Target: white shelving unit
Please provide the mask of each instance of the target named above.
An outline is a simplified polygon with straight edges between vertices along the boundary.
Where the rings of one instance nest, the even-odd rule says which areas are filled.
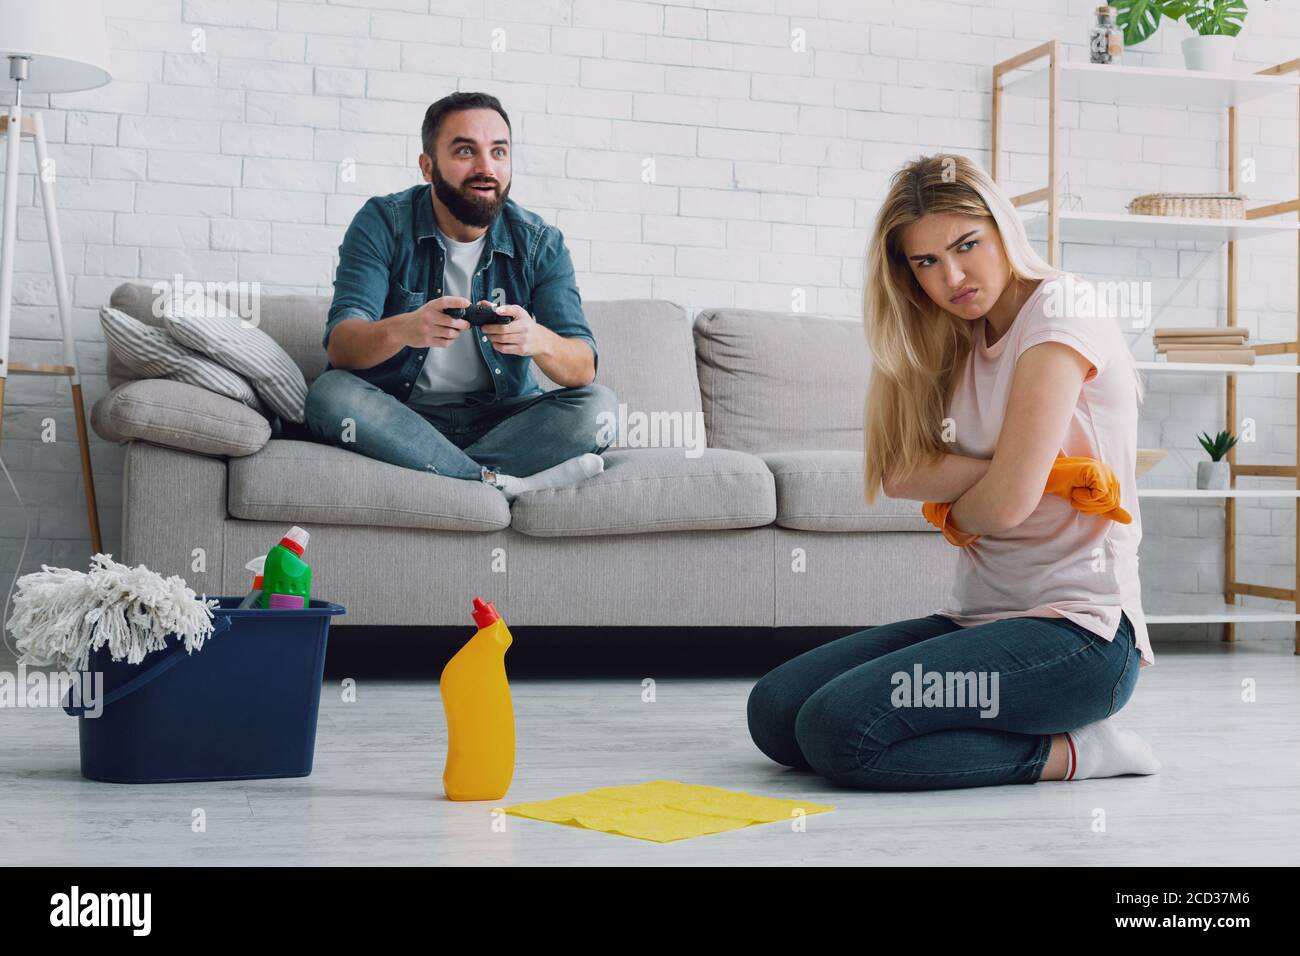
[[[1249,608],[1231,604],[1223,604],[1210,611],[1171,611],[1160,613],[1146,613],[1146,619],[1149,624],[1169,623],[1203,623],[1207,621],[1231,623],[1262,623],[1282,621],[1292,621],[1300,623],[1300,614],[1295,614],[1285,611],[1272,611]]]
[[[1300,373],[1300,365],[1295,366],[1270,364],[1242,365],[1231,363],[1179,363],[1163,361],[1141,361],[1135,363],[1139,370],[1165,372],[1180,372],[1204,374],[1219,372],[1229,372],[1235,374],[1282,374],[1295,375]]]
[[[1064,211],[1059,214],[1060,241],[1141,240],[1155,239],[1220,243],[1245,240],[1280,233],[1300,234],[1300,222],[1272,220],[1230,220],[1137,215],[1118,213],[1091,213],[1075,211]],[[1025,225],[1030,236],[1037,239],[1046,238],[1046,221],[1040,216],[1028,221]]]
[[[1063,61],[1057,58],[1058,92],[1061,99],[1099,103],[1118,103],[1153,106],[1173,106],[1216,111],[1241,106],[1255,99],[1281,92],[1296,92],[1300,78],[1286,75],[1288,71],[1244,74]],[[1029,69],[1020,68],[1049,54],[1043,51],[1047,44],[1026,52],[1033,55],[1028,59],[1012,58],[1001,72],[1009,75],[1001,84],[1004,93],[1042,99],[1051,96],[1051,65]]]
[[[1284,93],[1300,98],[1300,58],[1249,75],[1063,61],[1059,41],[1051,40],[993,66],[991,175],[998,181],[1001,131],[1001,98],[1005,93],[1049,100],[1048,148],[1048,185],[1012,198],[1017,208],[1046,202],[1047,213],[1026,223],[1030,236],[1046,240],[1050,264],[1059,265],[1062,241],[1176,240],[1227,244],[1227,325],[1237,324],[1237,243],[1266,235],[1293,234],[1297,242],[1297,273],[1300,280],[1300,222],[1275,218],[1300,209],[1300,198],[1247,210],[1246,219],[1224,220],[1062,210],[1058,186],[1058,118],[1061,99],[1098,103],[1180,107],[1227,111],[1228,143],[1227,191],[1236,191],[1238,159],[1237,109],[1260,97]],[[1237,463],[1236,446],[1228,454],[1232,487],[1219,490],[1138,488],[1139,498],[1223,499],[1225,516],[1223,604],[1208,610],[1157,610],[1146,613],[1148,623],[1223,623],[1225,641],[1235,641],[1234,624],[1285,621],[1295,623],[1295,653],[1300,655],[1300,532],[1296,541],[1296,577],[1294,587],[1278,588],[1236,580],[1236,500],[1240,498],[1292,498],[1300,520],[1300,445],[1296,464],[1256,465]],[[1137,362],[1137,367],[1144,372],[1226,375],[1225,428],[1237,431],[1237,375],[1300,373],[1296,350],[1300,347],[1300,304],[1298,300],[1295,340],[1255,345],[1256,356],[1285,355],[1287,364],[1260,364]],[[1296,484],[1295,490],[1237,488],[1238,477],[1290,477]],[[1235,600],[1246,595],[1292,603],[1292,610],[1272,611],[1241,607]],[[1297,381],[1297,419],[1300,423],[1300,385]]]
[[[1138,497],[1193,498],[1226,498],[1230,497],[1277,498],[1293,498],[1300,497],[1300,490],[1262,489],[1243,489],[1233,488],[1218,490],[1200,489],[1152,488],[1138,488]]]

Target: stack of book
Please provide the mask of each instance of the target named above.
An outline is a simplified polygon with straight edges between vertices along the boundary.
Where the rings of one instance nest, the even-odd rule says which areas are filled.
[[[1153,336],[1157,353],[1164,353],[1168,362],[1181,363],[1225,363],[1251,365],[1255,364],[1255,350],[1246,345],[1249,330],[1241,326],[1216,326],[1212,327],[1178,327],[1157,329]]]

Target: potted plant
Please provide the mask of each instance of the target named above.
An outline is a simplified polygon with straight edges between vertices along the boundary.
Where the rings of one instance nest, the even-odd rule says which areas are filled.
[[[1197,488],[1207,490],[1226,489],[1230,487],[1230,463],[1222,459],[1239,440],[1226,431],[1221,431],[1213,440],[1204,432],[1198,439],[1212,459],[1208,461],[1197,462]]]
[[[1230,73],[1236,40],[1248,11],[1245,0],[1113,0],[1117,11],[1116,23],[1123,29],[1125,46],[1132,46],[1144,41],[1156,31],[1162,17],[1172,20],[1184,19],[1197,34],[1182,41],[1186,69]]]

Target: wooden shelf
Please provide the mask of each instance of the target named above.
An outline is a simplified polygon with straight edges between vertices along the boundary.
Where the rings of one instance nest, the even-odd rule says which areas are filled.
[[[1062,61],[1060,65],[1060,99],[1107,104],[1177,106],[1207,110],[1224,110],[1279,92],[1296,92],[1300,87],[1300,75],[1263,75],[1252,73],[1228,73]],[[1011,73],[1003,82],[1002,93],[1039,98],[1048,98],[1048,67],[1043,67]]]
[[[1300,222],[1276,219],[1221,219],[1157,216],[1071,211],[1062,211],[1059,215],[1061,242],[1071,241],[1160,240],[1221,243],[1251,239],[1274,234],[1300,234]],[[1025,224],[1028,233],[1032,239],[1046,239],[1047,214],[1044,209],[1028,213]]]
[[[1147,624],[1208,623],[1252,623],[1283,622],[1300,622],[1300,614],[1285,610],[1274,611],[1223,604],[1212,611],[1151,611],[1143,607]]]
[[[1271,498],[1300,498],[1300,489],[1256,489],[1252,488],[1218,489],[1181,489],[1147,488],[1138,487],[1138,498],[1148,497],[1153,498]]]
[[[1204,374],[1208,373],[1275,374],[1295,375],[1300,373],[1300,365],[1292,364],[1270,364],[1258,363],[1254,365],[1243,365],[1232,363],[1190,363],[1159,361],[1139,361],[1134,364],[1140,371],[1149,371],[1179,373],[1193,373]]]

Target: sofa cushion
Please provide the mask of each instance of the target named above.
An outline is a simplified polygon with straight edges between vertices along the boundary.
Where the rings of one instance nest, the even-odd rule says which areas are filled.
[[[164,378],[200,387],[240,402],[259,412],[265,410],[250,383],[239,373],[175,340],[166,330],[152,327],[121,311],[110,307],[102,307],[99,311],[101,326],[111,357],[128,370],[132,379]]]
[[[176,341],[239,373],[249,381],[263,402],[285,421],[303,423],[307,385],[300,369],[276,341],[255,325],[242,319],[218,302],[208,299],[194,299],[176,296],[164,306],[162,319],[167,330]]]
[[[862,322],[824,318],[802,314],[716,308],[702,311],[693,324],[704,415],[710,447],[737,449],[753,453],[784,450],[861,449],[863,442],[863,414],[870,367]]]
[[[602,473],[572,486],[527,492],[515,499],[511,509],[511,526],[524,534],[541,537],[555,537],[746,528],[770,524],[776,515],[775,490],[771,473],[760,459],[742,452],[710,449],[697,457],[688,457],[681,448],[611,449],[603,454],[607,465]]]
[[[487,532],[504,528],[510,523],[509,505],[500,491],[484,483],[431,474],[372,459],[351,450],[315,442],[274,439],[254,455],[230,462],[228,486],[228,510],[232,517],[279,522],[287,526],[293,522]]]
[[[690,319],[680,306],[664,300],[618,300],[582,303],[600,353],[597,381],[613,390],[621,404],[625,404],[628,418],[634,420],[637,412],[647,416],[657,412],[699,415],[701,406]],[[534,374],[542,388],[550,391],[556,385],[534,363]]]
[[[245,314],[251,311],[227,285],[217,283],[207,288],[207,294],[235,313],[246,318],[273,339],[293,359],[309,384],[325,369],[326,355],[320,341],[331,299],[327,296],[292,294],[257,294],[255,315]],[[109,302],[112,306],[151,326],[163,327],[162,310],[173,290],[169,283],[158,293],[150,283],[122,283],[114,291]],[[136,377],[110,354],[107,371],[110,387]]]
[[[630,412],[701,413],[701,404],[690,318],[679,305],[663,299],[584,301],[583,308],[600,352],[598,381],[615,391]],[[258,294],[257,326],[289,353],[309,384],[324,371],[327,356],[320,343],[331,301],[331,296]],[[149,283],[122,283],[112,294],[111,305],[147,324],[162,327],[162,308],[170,288],[160,293]],[[110,387],[136,377],[110,354],[107,371]],[[240,315],[245,311],[218,283],[207,290],[207,294]],[[557,387],[534,362],[534,375],[545,390]]]
[[[863,459],[862,452],[831,450],[800,450],[801,451],[765,453],[758,456],[774,474],[777,506],[776,524],[790,529],[833,532],[888,531],[936,531],[921,514],[919,502],[881,496],[873,507],[865,503]]]
[[[97,401],[92,409],[91,424],[96,433],[107,441],[120,442],[138,439],[165,446],[212,456],[247,456],[261,449],[269,439],[272,427],[265,417],[242,403],[197,386],[166,379],[142,379],[121,384]]]

